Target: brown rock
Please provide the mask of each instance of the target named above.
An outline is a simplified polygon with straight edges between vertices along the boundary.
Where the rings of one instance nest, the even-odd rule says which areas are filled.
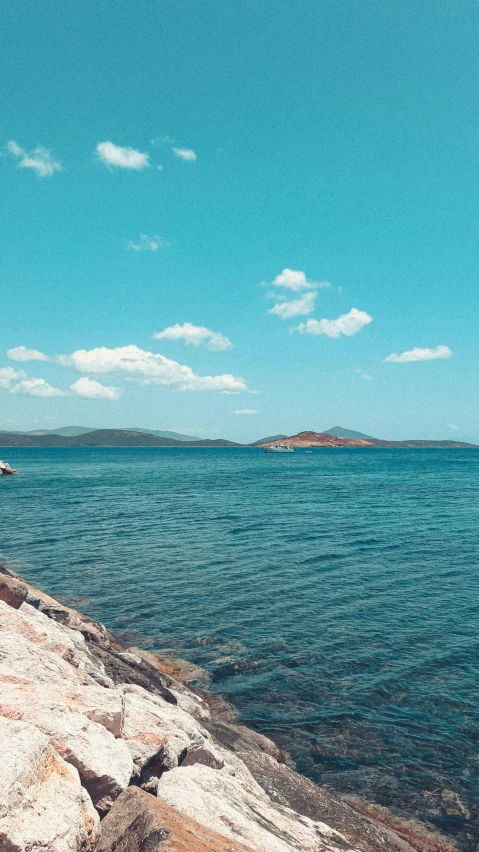
[[[97,852],[228,852],[245,852],[253,848],[228,839],[210,830],[164,803],[136,787],[129,787],[119,797],[102,823],[102,833]]]
[[[0,600],[12,607],[18,609],[26,598],[28,593],[28,586],[20,580],[6,575],[0,574]]]

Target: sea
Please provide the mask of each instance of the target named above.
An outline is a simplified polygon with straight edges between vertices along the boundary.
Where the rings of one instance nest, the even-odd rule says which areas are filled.
[[[54,449],[10,448],[0,453],[21,475],[0,478],[0,558],[32,582],[122,634],[128,643],[159,650],[201,666],[200,680],[235,704],[241,721],[271,737],[295,759],[298,770],[323,786],[385,806],[407,820],[420,820],[452,838],[466,852],[478,849],[479,673],[479,451],[472,449],[319,449],[272,456],[259,449],[147,448],[86,448]]]

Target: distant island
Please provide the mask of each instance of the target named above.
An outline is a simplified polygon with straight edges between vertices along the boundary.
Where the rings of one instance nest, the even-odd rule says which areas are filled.
[[[447,440],[417,440],[395,441],[379,439],[338,426],[323,432],[303,431],[291,436],[280,434],[264,438],[249,444],[242,444],[224,439],[203,439],[173,432],[139,429],[98,429],[72,426],[53,430],[26,432],[0,432],[0,447],[42,447],[47,448],[92,447],[198,447],[265,448],[279,442],[283,442],[295,448],[325,447],[342,448],[479,448],[476,444]]]

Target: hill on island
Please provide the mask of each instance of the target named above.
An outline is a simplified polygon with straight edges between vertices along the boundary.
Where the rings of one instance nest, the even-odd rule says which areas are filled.
[[[309,447],[325,447],[348,448],[358,447],[410,448],[477,448],[477,445],[456,441],[445,440],[441,441],[416,440],[402,441],[390,441],[372,438],[352,438],[336,435],[329,432],[318,433],[311,431],[304,431],[284,439],[285,443],[294,448]],[[264,447],[273,445],[277,441],[271,440],[260,445]]]

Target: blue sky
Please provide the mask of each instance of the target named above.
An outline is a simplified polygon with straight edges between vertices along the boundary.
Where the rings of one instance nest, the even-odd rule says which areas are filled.
[[[3,84],[0,172],[5,213],[2,228],[2,338],[0,353],[0,429],[53,428],[68,424],[156,428],[246,441],[269,434],[341,425],[386,438],[479,438],[477,411],[478,341],[478,129],[477,93],[479,6],[471,2],[317,2],[193,0],[134,3],[12,0],[3,10],[1,73]]]

